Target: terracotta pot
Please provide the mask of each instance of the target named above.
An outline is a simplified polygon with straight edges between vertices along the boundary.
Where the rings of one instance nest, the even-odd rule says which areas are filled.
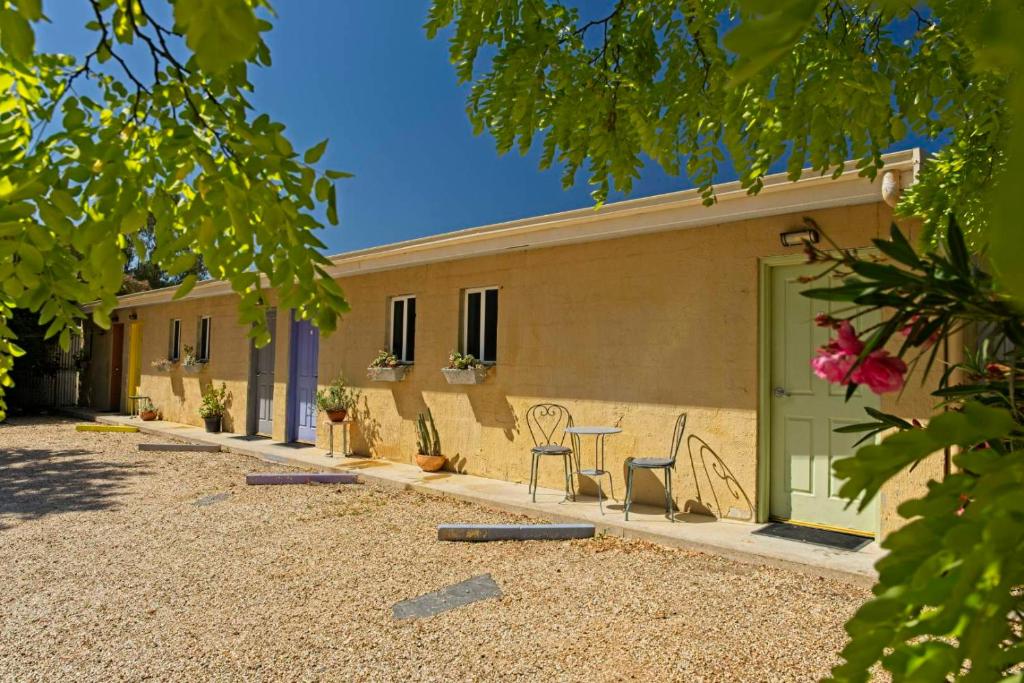
[[[348,413],[347,409],[341,409],[339,410],[329,410],[325,411],[329,420],[332,422],[343,422],[347,417]]]
[[[153,421],[157,419],[157,411],[150,411],[144,410],[140,412],[140,416],[143,421]]]
[[[415,457],[417,463],[424,472],[434,472],[442,469],[446,463],[446,457],[442,455],[434,456],[417,454]]]

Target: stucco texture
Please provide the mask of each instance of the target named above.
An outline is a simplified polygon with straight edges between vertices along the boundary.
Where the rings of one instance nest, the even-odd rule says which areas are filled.
[[[149,397],[163,419],[199,426],[204,423],[198,412],[204,389],[212,384],[219,386],[224,383],[229,394],[228,409],[223,418],[224,431],[245,431],[248,387],[250,343],[247,337],[248,328],[238,323],[237,300],[233,295],[207,298],[187,299],[159,305],[119,311],[119,319],[125,319],[129,310],[137,314],[142,329],[139,394]],[[168,358],[170,320],[181,319],[181,354],[183,358],[185,344],[197,348],[199,320],[205,316],[212,317],[209,361],[201,371],[195,374],[185,372],[180,363],[175,364],[169,372],[158,371],[151,365],[155,361]],[[128,367],[129,344],[126,332],[124,365]]]
[[[320,339],[319,381],[322,386],[340,373],[361,391],[353,434],[354,450],[375,457],[411,463],[416,448],[415,419],[428,408],[432,411],[451,470],[524,483],[529,475],[531,440],[523,418],[530,404],[552,401],[567,406],[578,424],[613,425],[624,431],[607,439],[607,465],[613,476],[615,498],[623,498],[626,458],[666,454],[676,416],[685,411],[689,418],[675,473],[676,503],[680,509],[751,521],[756,518],[758,497],[759,289],[761,259],[800,251],[781,247],[778,233],[799,226],[808,214],[839,244],[857,248],[889,230],[890,208],[879,203],[747,220],[739,222],[438,263],[344,278],[339,280],[353,308],[333,335]],[[234,297],[196,298],[137,308],[144,326],[141,388],[170,420],[199,425],[200,384],[225,381],[233,397],[224,428],[245,432],[250,355],[245,326],[238,325]],[[461,290],[484,286],[500,287],[497,362],[484,385],[450,386],[440,372],[450,351],[459,347]],[[416,363],[402,383],[368,382],[367,364],[387,343],[390,297],[409,294],[417,296]],[[214,316],[210,365],[200,376],[156,373],[149,363],[167,355],[169,319],[181,318],[183,343],[194,344],[198,319],[205,314]],[[278,311],[274,438],[283,440],[286,411],[289,314]],[[902,478],[882,503],[882,532],[899,524],[893,511],[900,496],[919,489],[936,468],[928,467]],[[896,407],[889,398],[882,406],[910,416],[927,416],[931,403],[915,384]],[[664,498],[659,477],[644,472],[635,479],[636,500],[658,503]],[[540,486],[562,487],[561,465],[553,460],[541,465]],[[583,440],[583,465],[592,462],[592,441]],[[326,447],[328,431],[322,415],[317,444]],[[584,480],[584,493],[594,489]]]

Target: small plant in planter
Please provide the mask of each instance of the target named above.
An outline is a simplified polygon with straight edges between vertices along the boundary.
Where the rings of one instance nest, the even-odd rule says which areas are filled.
[[[205,365],[205,362],[199,360],[195,354],[194,347],[186,344],[183,349],[184,353],[182,361],[182,368],[187,372],[194,374],[202,370]]]
[[[417,418],[417,450],[416,461],[423,471],[432,472],[442,469],[446,462],[446,457],[441,454],[440,440],[432,414],[428,409],[427,414],[420,413]]]
[[[319,409],[327,414],[328,419],[334,422],[340,422],[346,419],[349,411],[353,408],[358,397],[358,392],[348,387],[343,376],[339,374],[338,378],[333,381],[326,389],[318,391],[316,397],[316,403]]]
[[[151,367],[158,372],[169,372],[172,368],[174,363],[170,359],[162,358],[163,359],[158,359],[151,362]]]
[[[217,433],[221,431],[222,419],[230,396],[226,391],[226,385],[222,381],[221,388],[217,388],[211,383],[203,393],[202,400],[199,410],[199,414],[205,420],[205,428],[208,433]]]
[[[372,381],[384,381],[395,382],[402,381],[411,366],[399,360],[395,354],[385,349],[381,349],[378,353],[369,366],[367,370],[368,379]]]
[[[441,370],[449,384],[479,384],[486,380],[490,367],[472,355],[453,351],[449,356],[448,366]]]
[[[158,419],[158,410],[148,398],[142,406],[139,413],[140,417],[143,421],[152,421]]]

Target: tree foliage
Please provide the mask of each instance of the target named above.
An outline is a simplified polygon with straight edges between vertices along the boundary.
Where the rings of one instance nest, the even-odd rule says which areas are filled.
[[[770,169],[783,162],[794,181],[808,167],[821,174],[839,174],[849,158],[865,177],[877,176],[883,151],[911,135],[947,143],[904,198],[903,210],[923,218],[928,239],[940,239],[947,212],[954,212],[977,249],[1004,235],[990,226],[989,189],[1005,171],[1011,119],[1006,102],[1016,84],[1007,76],[1019,65],[1020,3],[1005,1],[942,0],[938,2],[807,0],[626,0],[597,4],[550,0],[434,0],[426,26],[429,37],[449,29],[450,54],[460,81],[473,83],[466,108],[476,131],[489,131],[500,152],[541,146],[541,167],[562,164],[564,185],[571,185],[584,167],[599,202],[614,188],[629,193],[647,157],[671,175],[685,175],[698,186],[707,204],[714,201],[713,179],[730,164],[747,190],[757,193]],[[1017,282],[1012,260],[996,258],[1004,280]]]
[[[87,55],[46,54],[35,50],[34,25],[47,19],[44,10],[61,12],[60,3],[37,0],[0,0],[0,191],[0,388],[10,385],[8,370],[20,351],[6,322],[15,308],[29,309],[65,346],[83,315],[82,305],[98,300],[91,317],[100,327],[108,327],[130,245],[139,253],[147,249],[139,236],[149,216],[154,217],[150,258],[171,277],[183,277],[177,296],[186,294],[198,279],[193,271],[201,257],[211,276],[229,281],[240,299],[240,322],[250,325],[258,344],[269,340],[265,314],[267,284],[277,290],[280,303],[329,332],[347,305],[337,283],[325,275],[316,208],[325,207],[328,221],[338,222],[334,181],[348,174],[316,168],[327,141],[301,154],[289,143],[284,126],[252,110],[250,69],[270,67],[271,55],[261,35],[271,28],[272,9],[262,0],[87,0],[94,16],[86,26],[96,40]],[[130,45],[144,53],[146,68],[133,68],[124,54]]]

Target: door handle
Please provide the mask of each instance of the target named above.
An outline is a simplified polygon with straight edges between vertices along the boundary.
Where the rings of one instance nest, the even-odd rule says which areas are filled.
[[[791,394],[782,387],[775,387],[773,390],[773,394],[775,398],[782,398],[789,397]]]

